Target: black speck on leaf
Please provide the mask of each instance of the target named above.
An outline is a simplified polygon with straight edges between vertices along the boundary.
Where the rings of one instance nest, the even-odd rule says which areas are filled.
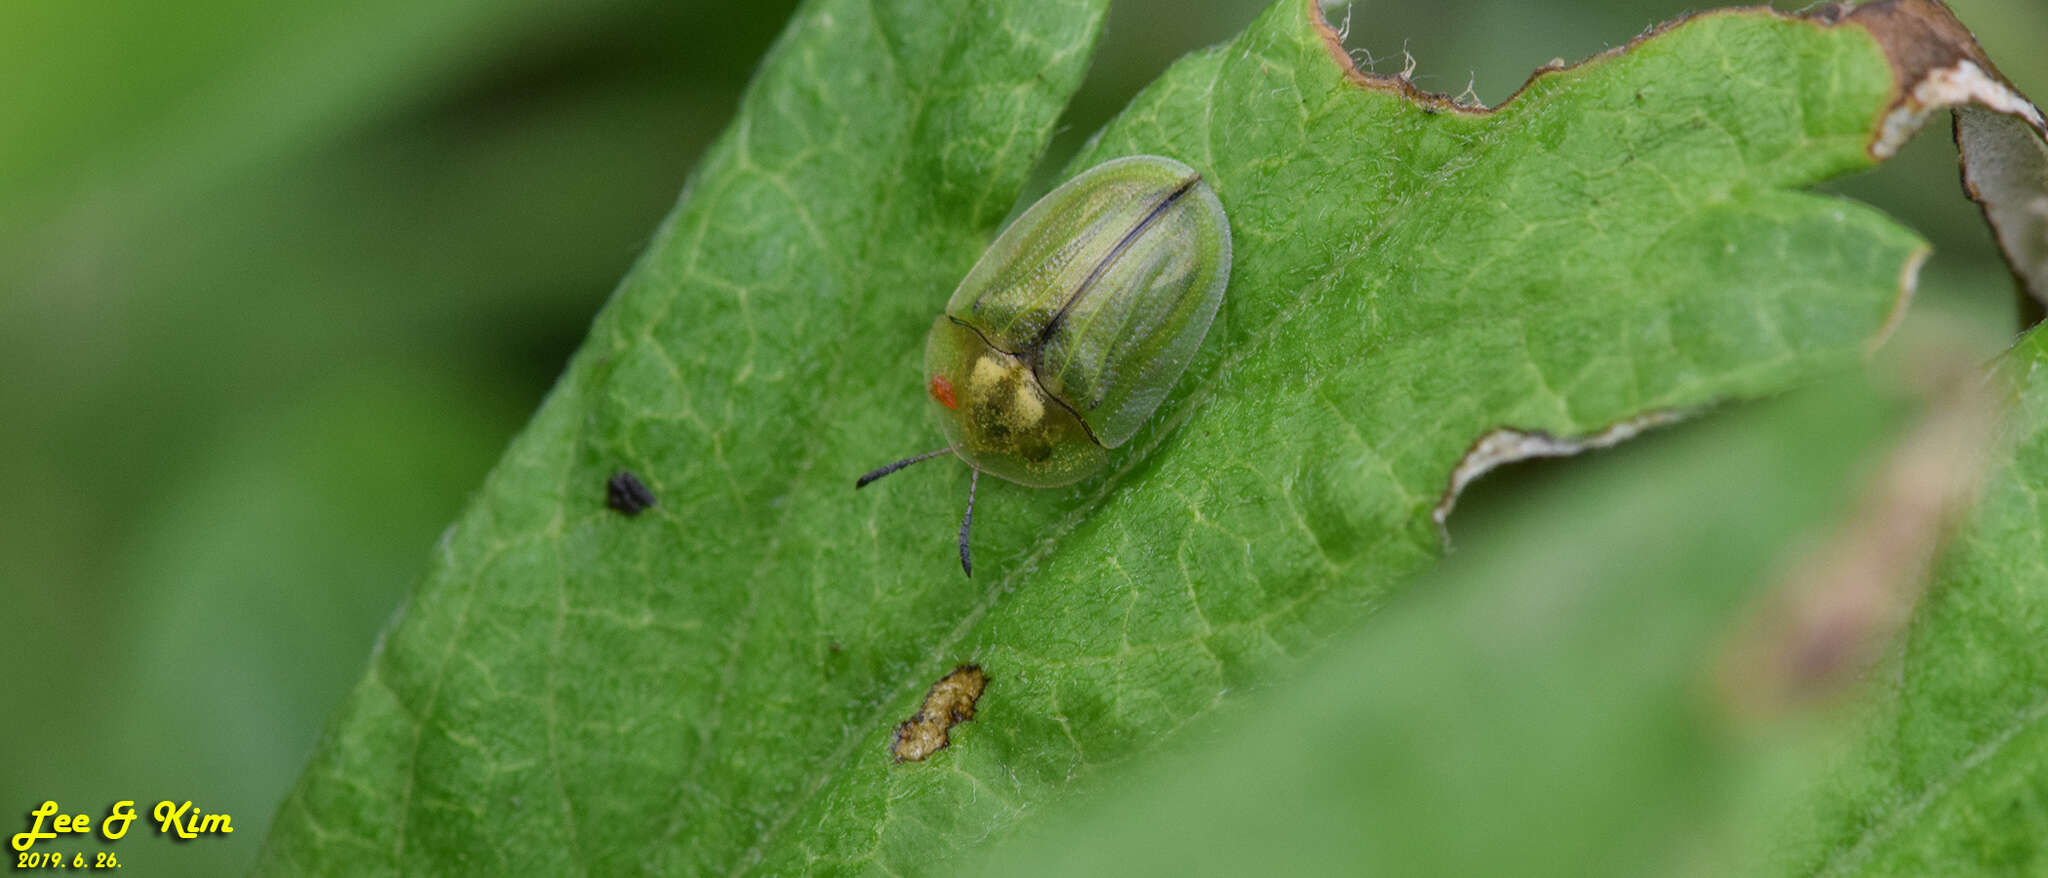
[[[620,470],[608,479],[606,487],[606,505],[612,509],[630,517],[638,514],[648,508],[657,505],[657,499],[649,488],[635,475],[629,471]]]

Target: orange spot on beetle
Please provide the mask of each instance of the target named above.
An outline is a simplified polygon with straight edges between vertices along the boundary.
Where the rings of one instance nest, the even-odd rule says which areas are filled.
[[[958,406],[956,400],[952,384],[944,377],[940,375],[933,375],[930,380],[928,389],[931,396],[949,409],[957,410]]]

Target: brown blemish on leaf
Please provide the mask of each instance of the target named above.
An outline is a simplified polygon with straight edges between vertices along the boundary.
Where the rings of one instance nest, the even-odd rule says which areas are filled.
[[[1876,130],[1870,149],[1874,158],[1889,158],[1940,109],[1952,110],[1965,192],[1980,205],[2023,294],[2023,324],[2037,322],[2048,299],[2048,118],[2001,74],[1968,30],[1946,6],[1934,0],[1885,0],[1846,10],[1839,6],[1828,9],[1839,21],[1866,29],[1883,49],[1896,74],[1893,103]]]
[[[1932,0],[1883,0],[1858,6],[1838,2],[1822,7],[1814,14],[1816,18],[1830,24],[1847,22],[1868,30],[1883,48],[1894,69],[1900,93],[1907,93],[1937,70],[1953,66],[1957,60],[1970,60],[1988,70],[1993,68],[1971,33],[1945,6]]]
[[[2036,140],[2048,135],[2041,111],[2020,94],[1985,55],[1973,36],[1947,8],[1934,0],[1885,0],[1845,11],[1837,5],[1824,11],[1835,21],[1864,28],[1881,47],[1895,72],[1894,98],[1886,115],[1881,120],[1869,150],[1878,159],[1890,158],[1937,110],[1975,106],[2018,119],[2034,130]]]
[[[1472,482],[1496,468],[1520,461],[1538,458],[1573,456],[1585,451],[1611,447],[1649,430],[1682,420],[1690,415],[1689,411],[1662,410],[1651,412],[1616,423],[1596,433],[1570,437],[1559,437],[1543,431],[1528,431],[1506,427],[1492,429],[1474,442],[1454,468],[1432,514],[1442,546],[1448,551],[1450,545],[1447,520],[1463,490]]]
[[[897,762],[922,761],[932,754],[949,746],[951,727],[974,718],[976,705],[987,684],[987,675],[975,664],[960,665],[935,683],[928,692],[919,710],[895,729],[890,751]]]
[[[1918,369],[1931,410],[1887,457],[1866,486],[1848,521],[1816,548],[1798,556],[1781,584],[1764,598],[1721,657],[1714,682],[1719,701],[1737,717],[1768,717],[1848,688],[1873,665],[1910,618],[1940,548],[1969,503],[1984,469],[1999,410],[1980,373],[1971,364],[1946,355],[1920,358]]]

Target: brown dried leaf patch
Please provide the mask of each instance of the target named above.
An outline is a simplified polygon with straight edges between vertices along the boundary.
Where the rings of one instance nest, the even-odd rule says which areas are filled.
[[[950,745],[950,731],[953,726],[974,719],[976,705],[989,679],[979,666],[964,663],[933,684],[916,713],[896,727],[890,750],[897,762],[919,762]]]

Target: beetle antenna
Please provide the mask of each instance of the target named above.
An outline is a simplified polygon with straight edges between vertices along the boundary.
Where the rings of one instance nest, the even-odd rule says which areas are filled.
[[[952,448],[950,446],[897,461],[874,470],[860,477],[856,483],[856,489],[864,487],[868,484],[913,464],[950,452]]]
[[[959,547],[963,571],[970,579],[972,570],[969,537],[973,508],[980,469],[974,469],[970,482],[970,490],[966,512],[963,518],[959,534]]]

